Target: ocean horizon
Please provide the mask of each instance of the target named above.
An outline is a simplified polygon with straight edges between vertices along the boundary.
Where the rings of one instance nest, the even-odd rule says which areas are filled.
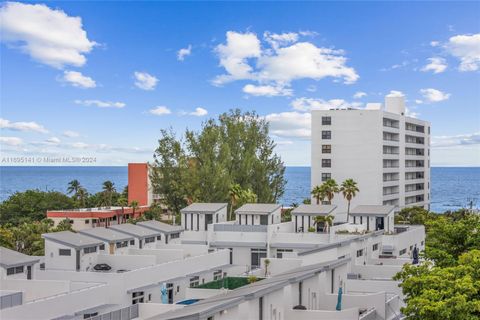
[[[76,179],[91,193],[101,191],[102,183],[107,180],[111,180],[115,185],[118,191],[122,191],[127,184],[128,178],[128,166],[0,166],[0,201],[4,201],[15,192],[21,192],[29,189],[52,190],[65,193],[69,181]],[[479,208],[478,200],[480,196],[480,167],[431,167],[431,210],[435,212],[442,212],[466,207],[470,201],[474,200],[474,207]],[[289,206],[293,203],[300,203],[310,195],[310,166],[286,166],[285,177],[287,181],[284,195],[278,200],[282,205]]]

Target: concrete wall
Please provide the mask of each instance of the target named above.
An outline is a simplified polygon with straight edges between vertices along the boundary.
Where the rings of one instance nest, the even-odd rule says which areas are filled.
[[[306,320],[349,320],[358,319],[358,308],[351,308],[349,309],[345,309],[341,311],[334,311],[312,310],[287,310],[285,319]]]
[[[47,269],[66,270],[76,270],[76,249],[67,246],[45,239],[45,266]],[[93,268],[96,263],[98,252],[91,253],[85,254],[83,249],[79,249],[80,251],[80,270],[83,271],[88,270]],[[59,249],[67,249],[71,250],[71,256],[59,256]],[[98,245],[97,248],[98,251]]]

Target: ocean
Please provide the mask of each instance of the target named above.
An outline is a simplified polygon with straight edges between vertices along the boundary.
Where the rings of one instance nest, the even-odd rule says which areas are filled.
[[[127,184],[127,167],[46,167],[26,167],[5,167],[0,167],[0,201],[3,201],[16,191],[23,191],[29,189],[52,190],[65,192],[69,181],[76,179],[91,193],[101,191],[102,183],[107,180],[111,180],[115,185],[118,191],[122,191]],[[433,167],[431,171],[431,210],[437,212],[441,212],[466,207],[470,200],[480,200],[480,167]],[[303,199],[309,197],[310,191],[310,167],[287,167],[285,175],[287,182],[285,193],[279,202],[285,205],[290,205],[294,203],[301,203]],[[480,204],[478,202],[473,205],[478,208]]]

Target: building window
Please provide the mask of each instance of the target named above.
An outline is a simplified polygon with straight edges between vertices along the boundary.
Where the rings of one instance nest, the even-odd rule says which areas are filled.
[[[155,237],[147,237],[149,238],[145,238],[145,243],[150,243],[155,242]]]
[[[216,270],[213,274],[213,280],[215,280],[213,281],[218,280],[222,278],[222,270]]]
[[[376,245],[375,243],[372,247],[372,251],[377,251],[378,249],[378,242]]]
[[[59,255],[62,256],[71,256],[71,249],[59,249]]]
[[[322,167],[331,167],[331,159],[322,159]]]
[[[424,241],[421,241],[421,245],[423,246],[424,245]]]
[[[195,277],[190,278],[190,286],[191,288],[199,286],[199,276],[195,276]]]
[[[105,246],[103,243],[101,246],[100,244],[99,250],[105,250]]]
[[[144,292],[142,291],[138,292],[133,292],[132,295],[132,304],[143,303],[144,301]]]
[[[161,241],[159,240],[161,240],[161,236],[159,236],[161,235],[157,236],[157,240]]]
[[[89,219],[86,219],[85,222],[85,224],[89,224]]]
[[[84,252],[85,254],[92,253],[97,251],[97,247],[95,246],[91,246],[93,247],[88,247],[84,248]]]
[[[329,116],[323,116],[322,119],[322,125],[331,125],[331,117]]]
[[[276,257],[281,259],[282,257],[283,259],[283,253],[286,252],[293,252],[293,250],[291,249],[277,249],[276,252]]]
[[[180,237],[180,234],[178,233],[173,233],[175,234],[170,234],[170,239],[175,239]]]
[[[407,249],[406,248],[401,250],[400,249],[399,254],[400,256],[406,254]]]
[[[135,240],[133,239],[131,240],[130,241],[130,245],[135,245]]]
[[[116,248],[118,248],[127,247],[128,245],[128,241],[125,241],[121,242],[117,242],[116,244]]]
[[[10,275],[22,273],[24,272],[24,266],[19,266],[15,267],[12,267],[7,269],[7,275]]]
[[[331,178],[331,173],[322,173],[322,182],[325,181],[330,180]]]
[[[327,130],[328,131],[322,131],[322,139],[331,139],[331,131]]]
[[[83,319],[88,319],[94,317],[98,315],[98,312],[93,312],[95,313],[87,313],[83,314]]]
[[[331,145],[322,145],[322,153],[326,153],[330,154],[331,152]]]
[[[263,225],[267,225],[268,223],[268,217],[267,215],[264,215],[260,216],[260,224]]]
[[[356,256],[359,257],[363,256],[363,249],[359,250],[357,250]]]

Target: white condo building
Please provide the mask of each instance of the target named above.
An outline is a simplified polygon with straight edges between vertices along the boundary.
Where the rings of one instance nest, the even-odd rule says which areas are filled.
[[[331,178],[339,184],[346,179],[352,178],[357,182],[360,191],[352,201],[351,207],[361,204],[384,205],[392,205],[399,209],[408,206],[421,206],[429,209],[430,197],[430,126],[428,122],[405,115],[405,101],[403,96],[387,96],[384,104],[368,104],[365,109],[312,110],[311,177],[312,188]],[[346,212],[347,203],[339,193],[333,200],[333,204],[338,206],[338,210]]]

